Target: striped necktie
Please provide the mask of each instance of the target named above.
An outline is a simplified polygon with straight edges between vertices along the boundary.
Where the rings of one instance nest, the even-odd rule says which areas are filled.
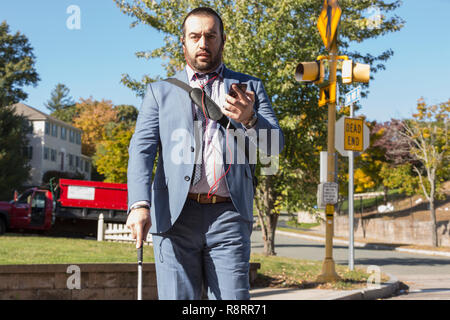
[[[202,74],[196,73],[195,78],[199,80],[203,80],[204,79],[203,83],[202,88],[206,95],[211,97],[212,89],[212,85],[214,81],[217,77],[217,72],[206,74]],[[202,177],[202,165],[203,161],[200,163],[194,165],[194,172],[192,181],[192,185],[196,185],[200,181]],[[206,119],[204,114],[202,108],[196,106],[196,114],[195,121],[201,121],[202,125],[202,132],[205,133],[206,127]],[[202,155],[203,155],[205,144],[202,138]]]

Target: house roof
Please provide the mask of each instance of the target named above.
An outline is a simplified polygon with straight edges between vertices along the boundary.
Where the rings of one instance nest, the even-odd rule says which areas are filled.
[[[62,126],[69,127],[74,130],[82,132],[82,130],[66,122],[62,121],[28,105],[21,103],[17,103],[12,106],[14,107],[17,114],[20,114],[32,121],[45,120],[49,120],[58,124]]]

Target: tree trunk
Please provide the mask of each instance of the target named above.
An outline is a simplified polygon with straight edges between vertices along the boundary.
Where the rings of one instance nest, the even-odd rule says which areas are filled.
[[[439,243],[438,245],[437,225],[436,216],[434,201],[434,195],[429,202],[431,218],[432,224],[431,225],[432,231],[431,229],[432,235],[432,246],[434,247],[438,247]]]
[[[257,193],[257,200],[256,198],[258,216],[261,226],[262,234],[264,245],[264,255],[268,256],[272,255],[276,255],[275,248],[275,234],[278,218],[278,214],[274,212],[274,200],[276,197],[272,194],[273,190],[271,187],[271,178],[272,177],[268,176],[261,180],[260,187]]]
[[[389,188],[385,186],[384,187],[384,205],[387,205],[388,199],[388,192]]]
[[[275,248],[275,234],[278,217],[278,214],[271,214],[267,213],[265,218],[266,222],[266,233],[263,237],[264,241],[264,255],[267,256],[272,256],[276,255]]]

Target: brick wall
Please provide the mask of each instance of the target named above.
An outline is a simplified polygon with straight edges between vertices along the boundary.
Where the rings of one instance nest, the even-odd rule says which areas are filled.
[[[29,265],[0,265],[0,300],[25,300],[29,299],[38,300],[56,299],[71,300],[137,300],[137,264],[132,263],[110,264],[51,264]],[[143,288],[142,293],[143,299],[156,300],[157,296],[156,276],[154,263],[144,263],[143,270]],[[255,280],[260,263],[250,263],[250,283]],[[79,281],[80,289],[75,288],[69,289],[69,287],[77,286],[75,279],[77,273],[67,268],[71,266],[76,266],[80,276]]]

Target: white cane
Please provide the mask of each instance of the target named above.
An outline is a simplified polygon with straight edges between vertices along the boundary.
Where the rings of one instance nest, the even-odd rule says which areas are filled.
[[[143,257],[143,243],[142,241],[140,248],[137,249],[138,261],[138,274],[137,293],[137,300],[142,300],[142,277]]]

